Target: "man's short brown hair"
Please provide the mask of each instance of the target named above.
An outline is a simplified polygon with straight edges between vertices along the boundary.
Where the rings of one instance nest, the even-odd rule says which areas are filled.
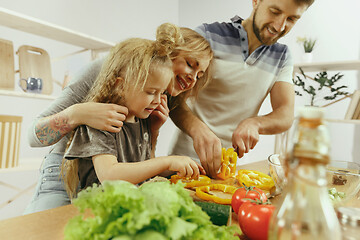
[[[308,5],[309,8],[312,4],[313,4],[315,0],[293,0],[296,2],[294,3],[300,4],[304,4]]]

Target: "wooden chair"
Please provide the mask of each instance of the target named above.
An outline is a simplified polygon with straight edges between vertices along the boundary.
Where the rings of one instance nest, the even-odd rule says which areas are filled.
[[[21,116],[16,116],[0,115],[0,172],[6,173],[8,169],[8,171],[18,171],[22,168],[19,167],[19,159],[20,141],[22,118]],[[6,206],[21,196],[31,190],[35,187],[36,183],[24,189],[22,189],[10,183],[0,181],[0,185],[5,187],[10,188],[18,192],[18,193],[5,201],[0,203],[0,209]]]
[[[22,118],[23,117],[17,116],[0,115],[0,168],[6,168],[17,167],[19,163],[19,158],[20,138]]]

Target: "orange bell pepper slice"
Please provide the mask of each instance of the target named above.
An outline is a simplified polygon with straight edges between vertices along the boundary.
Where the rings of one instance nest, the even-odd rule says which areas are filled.
[[[219,173],[218,172],[217,177],[223,180],[227,179],[231,177],[234,177],[236,172],[237,154],[234,150],[233,148],[228,148],[227,150],[224,148],[222,148],[222,153],[221,165]]]
[[[241,169],[236,176],[236,178],[238,181],[240,185],[244,185],[248,187],[253,186],[254,186],[261,189],[262,190],[269,190],[274,187],[274,182],[272,178],[268,175],[259,171]]]
[[[183,183],[185,183],[185,188],[192,188],[200,186],[208,185],[211,183],[211,179],[208,177],[204,175],[200,175],[198,179],[187,178],[178,176],[179,175],[172,175],[170,181],[175,184],[176,183],[179,181],[180,181]]]
[[[210,184],[212,185],[201,186],[196,188],[196,196],[200,198],[201,199],[214,202],[220,204],[224,204],[231,205],[232,195],[237,189],[236,187],[228,185],[222,184]],[[229,193],[231,196],[228,198],[223,198],[210,193],[213,190],[220,191],[225,193]]]

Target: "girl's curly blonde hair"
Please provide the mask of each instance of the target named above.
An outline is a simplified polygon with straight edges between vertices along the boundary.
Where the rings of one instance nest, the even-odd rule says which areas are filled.
[[[125,92],[136,89],[143,89],[149,75],[150,71],[156,69],[157,66],[168,67],[172,70],[172,63],[170,55],[178,47],[184,44],[184,39],[178,27],[169,23],[165,23],[158,27],[156,41],[138,38],[133,38],[120,42],[112,48],[107,58],[102,66],[101,70],[93,86],[84,101],[87,102],[93,102],[122,104],[124,101],[123,96]],[[79,159],[69,160],[63,159],[61,174],[64,180],[66,189],[71,199],[76,196],[78,184],[79,184],[78,169]],[[67,150],[73,137],[74,131],[67,144]]]

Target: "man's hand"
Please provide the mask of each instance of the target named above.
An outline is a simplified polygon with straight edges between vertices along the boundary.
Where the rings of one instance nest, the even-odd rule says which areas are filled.
[[[194,148],[199,158],[201,163],[205,170],[208,176],[215,178],[220,167],[221,163],[221,141],[209,128],[200,130],[196,135],[195,133],[193,141]]]
[[[244,154],[249,152],[252,148],[253,149],[259,140],[259,132],[260,126],[259,122],[252,118],[248,118],[239,123],[232,136],[232,141],[233,147],[237,153],[239,158],[243,157]]]
[[[91,127],[96,129],[101,130],[112,132],[119,132],[121,129],[128,113],[128,109],[126,107],[115,104],[100,103],[92,102],[82,103],[73,105],[68,109],[72,108],[70,114],[70,119],[76,119],[74,122],[78,125],[87,125]]]

